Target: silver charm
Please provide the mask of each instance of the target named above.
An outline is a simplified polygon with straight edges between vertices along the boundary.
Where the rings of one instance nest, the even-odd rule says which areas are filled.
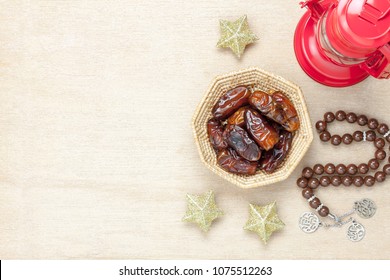
[[[365,228],[359,223],[355,221],[352,221],[352,225],[349,226],[347,232],[347,238],[351,241],[356,242],[360,241],[364,238],[365,234]]]
[[[359,200],[361,201],[356,201],[354,205],[354,208],[357,212],[360,217],[367,219],[367,218],[371,218],[376,212],[377,207],[376,207],[375,203],[371,200],[366,198],[367,199]]]
[[[301,216],[299,220],[299,225],[300,229],[306,233],[312,233],[316,231],[320,225],[320,221],[317,215],[314,214],[310,212],[304,212]]]

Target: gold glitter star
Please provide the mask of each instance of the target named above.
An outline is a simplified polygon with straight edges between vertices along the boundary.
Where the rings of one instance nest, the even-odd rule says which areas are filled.
[[[183,216],[183,221],[192,222],[197,224],[204,232],[208,231],[213,221],[214,220],[223,215],[223,213],[217,206],[214,199],[214,195],[213,191],[208,191],[207,193],[200,195],[191,195],[187,194],[187,200],[188,204],[187,207],[187,211],[184,217]]]
[[[284,223],[280,220],[277,214],[276,202],[263,206],[261,206],[250,204],[250,216],[244,228],[245,229],[251,231],[256,232],[259,236],[264,242],[266,244],[273,232],[281,229],[284,227]]]
[[[244,51],[246,46],[247,45],[254,42],[258,40],[257,36],[250,31],[248,23],[246,14],[237,20],[232,22],[225,20],[220,20],[221,37],[218,43],[217,42],[217,47],[221,47],[225,48],[228,47],[240,58]]]

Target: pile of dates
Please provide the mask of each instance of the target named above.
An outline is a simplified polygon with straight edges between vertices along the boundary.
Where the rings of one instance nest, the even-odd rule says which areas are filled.
[[[291,147],[293,136],[293,132],[297,130],[300,125],[296,110],[290,100],[280,91],[272,92],[268,93],[245,86],[239,86],[225,93],[217,102],[212,110],[213,118],[208,121],[207,128],[209,139],[217,154],[217,162],[226,171],[237,174],[252,175],[259,169],[269,173],[274,172],[284,159],[288,153]]]

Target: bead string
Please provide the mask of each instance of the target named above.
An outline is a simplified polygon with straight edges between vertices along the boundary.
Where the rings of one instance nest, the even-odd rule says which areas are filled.
[[[330,212],[328,207],[322,204],[319,198],[314,195],[314,190],[320,186],[325,187],[332,185],[336,187],[343,185],[347,187],[353,185],[360,187],[364,185],[371,187],[377,182],[383,182],[390,173],[390,156],[387,164],[385,164],[382,171],[376,171],[375,176],[366,175],[370,170],[375,172],[380,166],[380,162],[384,160],[387,156],[385,150],[386,141],[390,143],[390,131],[388,125],[383,123],[381,124],[374,118],[369,119],[364,115],[357,116],[355,113],[346,113],[340,110],[335,113],[330,112],[324,113],[324,119],[316,123],[316,128],[319,134],[320,139],[324,142],[329,142],[337,147],[342,143],[348,145],[354,141],[356,142],[367,141],[372,142],[376,148],[375,157],[369,160],[368,163],[362,163],[358,165],[350,164],[348,166],[341,164],[336,165],[329,163],[324,166],[320,164],[313,165],[313,168],[305,167],[302,172],[302,176],[297,181],[298,187],[303,188],[302,195],[308,201],[310,206],[317,211],[320,216],[324,217],[328,216]],[[349,123],[357,123],[361,126],[366,126],[371,130],[365,131],[355,131],[352,135],[347,133],[342,136],[336,134],[331,135],[327,129],[328,125],[335,120],[340,121],[346,121]],[[382,137],[377,137],[375,130],[379,133]],[[314,176],[321,176],[319,179]]]

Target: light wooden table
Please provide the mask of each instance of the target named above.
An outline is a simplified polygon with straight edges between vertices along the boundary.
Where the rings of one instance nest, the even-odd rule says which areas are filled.
[[[292,42],[295,25],[304,11],[299,8],[298,1],[267,1],[263,0],[233,1],[123,1],[92,0],[74,1],[2,1],[0,14],[0,259],[69,259],[131,259],[135,258],[174,259],[388,259],[390,255],[390,210],[389,181],[370,188],[329,188],[320,192],[320,198],[339,213],[348,211],[354,201],[366,197],[373,199],[379,208],[375,217],[364,222],[368,234],[361,243],[350,243],[345,237],[345,228],[320,231],[312,235],[302,234],[297,225],[298,216],[309,209],[295,183],[302,167],[319,163],[361,163],[371,158],[374,150],[369,144],[352,145],[348,148],[334,147],[321,143],[317,136],[304,159],[289,179],[281,183],[257,189],[242,190],[222,180],[202,165],[195,146],[190,124],[195,109],[214,76],[250,66],[257,66],[299,84],[305,95],[313,124],[327,111],[335,111],[339,108],[376,117],[380,120],[389,122],[390,83],[370,78],[356,86],[342,89],[328,88],[314,82],[303,73],[295,59]],[[186,208],[185,193],[201,193],[211,189],[215,191],[218,204],[227,214],[215,223],[208,234],[203,234],[193,225],[180,222]],[[229,51],[215,48],[219,36],[219,19],[234,20],[247,13],[251,29],[260,37],[259,41],[248,48],[240,61]],[[280,216],[287,226],[274,235],[267,246],[263,245],[256,235],[241,229],[248,218],[248,202],[264,204],[277,200]],[[356,130],[347,126],[333,131]]]

